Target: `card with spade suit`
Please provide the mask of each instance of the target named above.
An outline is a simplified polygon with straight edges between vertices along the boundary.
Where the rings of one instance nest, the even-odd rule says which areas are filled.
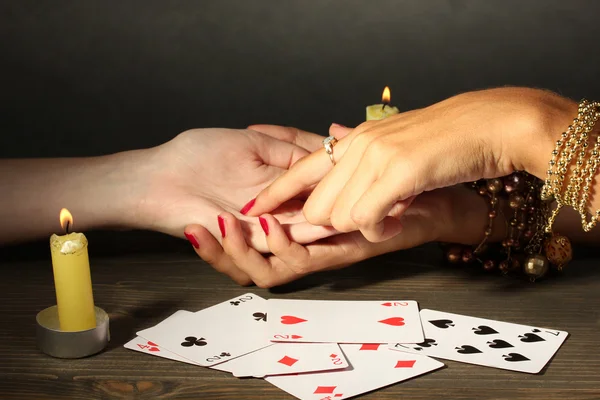
[[[197,312],[164,322],[153,327],[136,333],[147,340],[161,345],[160,347],[187,359],[201,366],[212,366],[260,349],[272,345],[268,337],[266,327],[267,316],[266,309],[266,300],[252,293],[248,293]]]
[[[420,312],[426,340],[416,345],[398,343],[390,347],[396,350],[420,354],[468,363],[529,373],[539,373],[558,350],[569,334],[565,331],[522,325],[425,309]]]
[[[340,347],[351,365],[343,370],[317,373],[309,373],[294,375],[272,376],[264,378],[270,383],[298,398],[304,400],[340,400],[350,398],[383,387],[415,377],[440,368],[444,366],[441,362],[420,354],[411,354],[393,351],[383,344],[342,344]]]
[[[418,343],[424,340],[417,302],[400,300],[394,301],[333,301],[272,299],[268,301],[269,318],[267,323],[270,340],[278,342],[321,342],[344,343]]]

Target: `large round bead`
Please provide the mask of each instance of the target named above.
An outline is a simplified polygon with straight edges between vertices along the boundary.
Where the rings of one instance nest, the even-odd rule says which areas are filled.
[[[547,272],[549,267],[549,263],[547,259],[543,256],[538,254],[534,254],[534,255],[527,257],[523,266],[524,273],[534,280],[543,277]]]
[[[566,236],[555,234],[544,242],[544,248],[546,256],[550,263],[560,270],[572,259],[573,253],[572,246],[569,239]]]

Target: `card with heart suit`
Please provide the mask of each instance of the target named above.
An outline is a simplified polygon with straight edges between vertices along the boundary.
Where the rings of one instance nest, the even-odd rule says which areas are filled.
[[[278,343],[271,346],[215,366],[210,368],[230,372],[237,377],[246,377],[251,376],[259,378],[266,376],[341,369],[348,367],[348,363],[338,345],[334,343]]]
[[[351,365],[347,368],[339,371],[265,377],[265,380],[294,396],[303,400],[332,400],[345,399],[415,377],[440,368],[445,365],[440,362],[419,354],[413,354],[391,351],[383,344],[341,344],[341,348]]]
[[[322,342],[345,343],[418,343],[424,340],[417,302],[413,301],[335,301],[270,299],[268,303],[269,316],[268,325],[269,338],[276,342]]]
[[[172,360],[191,364],[196,365],[195,363],[187,359],[167,350],[162,348],[156,343],[147,340],[138,336],[133,339],[125,344],[124,347],[132,350]]]
[[[473,317],[425,309],[420,312],[426,339],[417,345],[409,345],[401,343],[392,345],[392,349],[474,364],[529,373],[539,373],[556,352],[568,336],[568,332]]]
[[[159,344],[161,348],[172,352],[202,366],[212,366],[271,345],[266,330],[266,300],[252,293],[244,295],[182,317],[167,321],[151,328],[136,333],[149,341]]]

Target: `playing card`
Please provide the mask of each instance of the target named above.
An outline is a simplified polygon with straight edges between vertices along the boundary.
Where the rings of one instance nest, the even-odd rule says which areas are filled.
[[[167,350],[162,348],[157,344],[138,336],[133,339],[125,344],[124,347],[132,350],[160,357],[182,362],[197,365],[189,360]]]
[[[274,345],[212,367],[214,369],[230,372],[237,377],[251,376],[261,378],[265,376],[342,369],[348,367],[348,363],[338,345],[334,343],[279,343]]]
[[[212,366],[271,345],[266,332],[266,300],[252,293],[248,293],[192,314],[163,323],[151,328],[138,332],[139,336],[155,343],[159,343],[161,347],[202,366]]]
[[[270,340],[277,342],[324,342],[347,343],[393,343],[397,342],[410,343],[422,342],[424,338],[417,303],[413,301],[329,301],[307,300],[292,300],[270,299],[268,303],[269,313],[268,330]]]
[[[339,345],[352,366],[339,371],[265,377],[265,380],[294,396],[303,400],[332,400],[345,399],[408,379],[441,368],[444,364],[423,355],[395,352],[388,349],[387,345],[375,344],[344,344]]]
[[[503,322],[425,309],[420,311],[426,340],[416,345],[396,344],[391,347],[397,350],[428,355],[435,357],[486,366],[530,373],[539,373],[556,352],[568,336],[568,332]]]

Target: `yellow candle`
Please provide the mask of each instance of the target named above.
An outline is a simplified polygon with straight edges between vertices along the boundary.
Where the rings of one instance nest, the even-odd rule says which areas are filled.
[[[382,100],[383,104],[379,104],[371,105],[366,107],[366,120],[380,120],[399,113],[399,109],[393,106],[389,105],[391,98],[390,88],[386,86],[383,92],[382,96]]]
[[[62,236],[53,234],[50,239],[51,252],[60,329],[64,331],[79,331],[91,329],[96,327],[95,309],[94,304],[87,246],[88,242],[84,234],[72,232]],[[64,208],[61,212],[61,225],[65,228],[72,224],[72,215]]]

